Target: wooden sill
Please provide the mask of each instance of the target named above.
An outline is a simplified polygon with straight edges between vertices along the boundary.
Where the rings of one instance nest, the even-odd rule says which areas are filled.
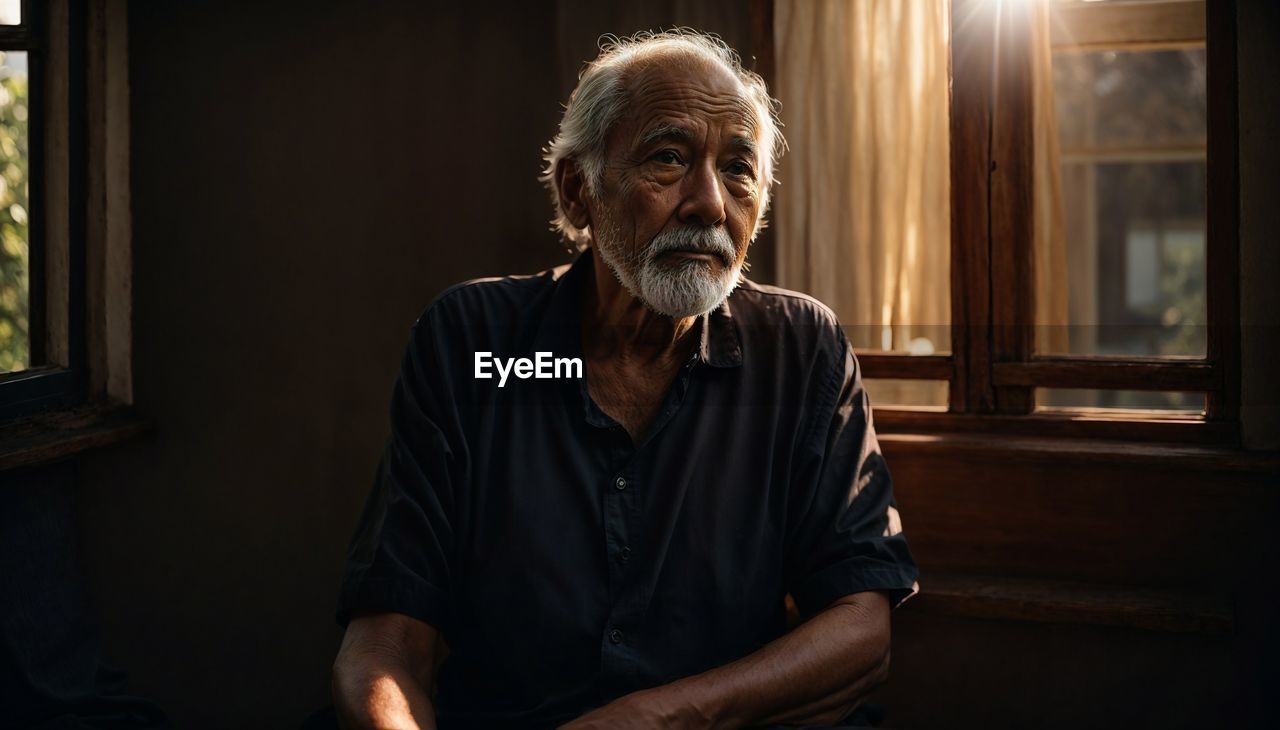
[[[1233,627],[1233,616],[1225,600],[1185,591],[1136,589],[1127,587],[961,575],[926,574],[921,580],[921,593],[903,605],[905,609],[981,619],[1120,627],[1169,632],[1216,634],[1229,633]]]
[[[1004,436],[1035,436],[1057,439],[1090,439],[1136,443],[1150,442],[1207,445],[1229,448],[1239,445],[1239,427],[1237,423],[1182,416],[1135,417],[1131,414],[1118,413],[1062,412],[1043,411],[1024,415],[970,414],[883,408],[874,411],[877,431],[883,433],[922,434],[926,433]]]
[[[71,457],[88,450],[116,444],[144,433],[152,427],[152,422],[136,414],[132,408],[117,404],[106,404],[37,415],[0,426],[0,472],[17,468],[50,463]]]
[[[1030,461],[1084,462],[1096,465],[1148,465],[1154,462],[1164,463],[1175,462],[1182,468],[1238,473],[1280,474],[1280,453],[1251,451],[1236,447],[1164,443],[1130,442],[1100,439],[965,433],[908,433],[892,431],[876,434],[885,452],[906,453],[967,460]]]

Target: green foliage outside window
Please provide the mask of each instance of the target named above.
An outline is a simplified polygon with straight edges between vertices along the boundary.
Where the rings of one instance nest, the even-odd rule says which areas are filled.
[[[0,52],[0,373],[26,369],[29,365],[29,334],[28,163],[28,80],[25,73],[16,69],[6,61],[9,53]]]

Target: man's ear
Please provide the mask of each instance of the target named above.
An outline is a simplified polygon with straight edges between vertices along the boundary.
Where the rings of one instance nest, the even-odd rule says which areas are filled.
[[[557,162],[555,173],[561,209],[568,220],[579,229],[587,228],[591,223],[591,214],[585,178],[575,162],[570,159],[562,159]]]

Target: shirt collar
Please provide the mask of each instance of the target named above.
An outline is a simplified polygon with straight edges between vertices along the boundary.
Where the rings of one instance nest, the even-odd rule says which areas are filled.
[[[580,253],[570,266],[558,279],[535,335],[532,350],[551,352],[557,355],[581,357],[581,321],[582,293],[594,272],[591,248]],[[720,368],[731,368],[740,366],[742,362],[741,340],[730,307],[729,297],[711,312],[699,317],[700,339],[696,357],[707,365]]]

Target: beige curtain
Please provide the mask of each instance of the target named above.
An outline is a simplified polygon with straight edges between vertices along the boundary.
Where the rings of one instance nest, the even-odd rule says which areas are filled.
[[[776,84],[791,150],[780,171],[777,204],[778,278],[782,285],[811,293],[836,310],[857,348],[923,353],[948,351],[950,316],[949,0],[777,0],[775,7]],[[1057,326],[1066,322],[1066,269],[1060,170],[1053,99],[1047,3],[1038,2],[1033,36],[1035,72],[1037,323]],[[1041,327],[1043,345],[1065,334],[1065,327]]]
[[[836,310],[856,347],[925,353],[949,349],[950,297],[949,273],[948,0],[777,0],[775,7],[776,77],[790,151],[779,173],[776,216],[779,283],[814,295]]]

